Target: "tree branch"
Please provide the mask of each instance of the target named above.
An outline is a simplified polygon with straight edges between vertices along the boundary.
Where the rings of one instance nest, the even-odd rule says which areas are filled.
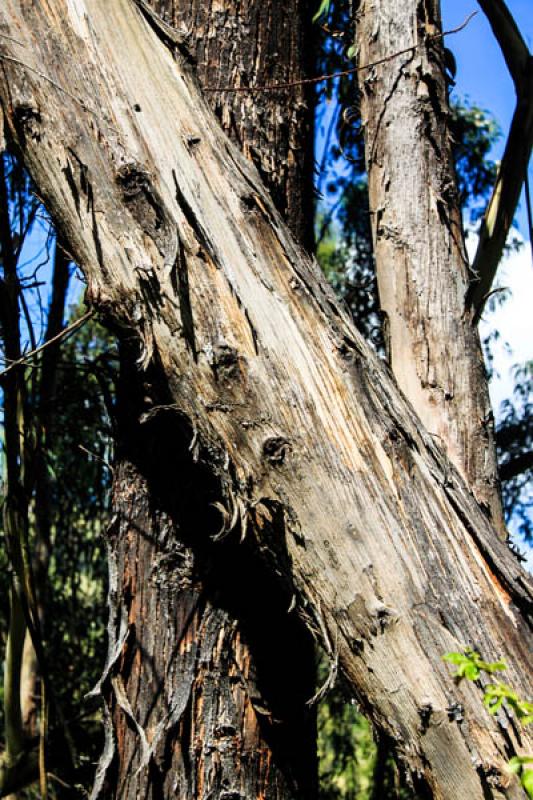
[[[530,57],[528,48],[512,15],[503,0],[477,0],[486,16],[500,47],[516,89],[518,96],[521,92],[521,87]]]
[[[473,309],[473,322],[478,322],[490,292],[517,206],[533,146],[533,59],[514,21],[503,0],[478,0],[487,17],[504,56],[516,89],[517,101],[502,162],[499,168],[494,188],[482,222],[477,250],[472,266],[472,277],[466,300],[467,307]]]
[[[528,470],[533,468],[533,451],[528,451],[528,452],[520,454],[501,464],[499,468],[501,481],[506,481],[524,473]]]

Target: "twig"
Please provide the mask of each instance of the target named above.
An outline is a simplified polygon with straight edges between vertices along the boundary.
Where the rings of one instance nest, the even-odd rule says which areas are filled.
[[[14,63],[27,69],[35,74],[42,79],[49,83],[61,92],[68,96],[85,110],[89,111],[97,116],[99,116],[97,112],[89,107],[84,101],[73,94],[44,73],[25,62],[12,56],[0,53],[0,59],[9,62]]]
[[[367,64],[332,73],[324,74],[319,76],[274,84],[254,86],[224,87],[215,88],[211,87],[203,87],[203,92],[228,92],[232,93],[266,91],[274,91],[291,88],[303,85],[315,84],[327,80],[343,77],[361,72],[390,61],[398,57],[415,51],[430,41],[441,39],[447,36],[463,31],[478,12],[473,10],[458,27],[428,37],[423,41],[375,61]]]
[[[51,77],[21,60],[0,52],[0,61],[5,61],[13,63],[23,67],[29,71],[35,74],[43,80],[51,84],[55,89],[69,97],[71,99],[84,110],[92,114],[96,118],[102,120],[107,126],[116,133],[120,133],[117,129],[110,125],[106,119],[96,110],[90,107],[87,103],[51,78]],[[21,42],[17,43],[23,46]]]
[[[94,458],[100,462],[108,469],[112,476],[114,476],[114,469],[112,465],[104,458],[95,452],[90,450],[82,444],[78,444],[78,448],[89,456]]]
[[[531,199],[529,180],[528,170],[526,169],[525,175],[524,186],[525,195],[528,226],[530,244],[532,255],[532,264],[533,262],[533,217]]]
[[[52,338],[33,350],[27,353],[22,357],[14,361],[0,373],[0,378],[3,378],[9,371],[18,366],[25,363],[51,345],[71,334],[85,323],[88,319],[94,315],[94,310],[89,310],[88,312],[65,328]]]
[[[24,43],[14,37],[11,36],[4,33],[0,32],[0,37],[4,38],[17,44],[24,47]]]

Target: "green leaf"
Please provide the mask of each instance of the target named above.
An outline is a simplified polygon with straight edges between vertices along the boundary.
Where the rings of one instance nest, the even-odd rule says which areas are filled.
[[[533,769],[526,769],[528,770],[523,770],[521,778],[521,783],[527,794],[530,800],[533,800]]]
[[[514,764],[521,766],[528,764],[533,764],[533,755],[529,754],[522,756],[513,756],[508,763],[509,765]],[[512,772],[517,770],[511,769]]]
[[[495,662],[489,662],[482,660],[479,654],[470,648],[466,648],[464,654],[458,653],[448,653],[443,656],[443,659],[458,666],[458,668],[454,676],[458,678],[466,677],[468,680],[475,681],[480,678],[481,672],[491,673],[507,670],[507,664],[502,660]]]
[[[312,21],[314,22],[318,21],[321,17],[326,16],[329,11],[331,0],[322,0],[319,8],[315,15],[313,16]]]
[[[523,725],[527,725],[533,722],[533,703],[525,700],[519,700],[519,698],[514,706],[513,706],[516,712],[518,717]]]
[[[507,668],[507,664],[502,660],[495,662],[487,662],[479,660],[476,662],[480,669],[488,673],[492,673],[500,671],[505,671]]]
[[[480,675],[480,671],[478,667],[475,663],[467,663],[464,667],[464,675],[468,680],[474,681],[478,679]]]
[[[508,771],[514,774],[519,775],[522,771],[523,768],[522,763],[522,759],[518,756],[514,756],[508,761],[507,766]]]
[[[463,654],[456,652],[451,652],[443,655],[442,658],[445,661],[458,665],[464,662],[465,658]]]

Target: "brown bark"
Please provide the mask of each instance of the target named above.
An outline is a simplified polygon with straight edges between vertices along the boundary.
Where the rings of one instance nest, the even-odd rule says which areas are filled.
[[[225,509],[219,516],[228,534],[233,528],[293,595],[297,610],[329,650],[333,671],[338,660],[350,684],[379,727],[391,738],[420,791],[438,798],[522,797],[522,789],[505,773],[505,762],[513,751],[527,752],[532,742],[505,714],[497,722],[482,709],[480,687],[454,683],[441,654],[471,644],[489,659],[505,654],[510,665],[506,679],[523,697],[531,693],[529,661],[533,591],[530,580],[495,533],[460,476],[410,408],[388,372],[353,328],[310,258],[293,242],[254,170],[225,137],[199,93],[192,70],[132,2],[50,0],[45,7],[8,0],[0,13],[3,30],[23,43],[6,45],[12,59],[35,53],[33,65],[47,80],[5,58],[0,95],[9,130],[89,280],[91,297],[100,310],[142,341],[144,359],[167,384],[175,421],[189,448],[191,469],[200,464]]]
[[[291,598],[274,584],[248,548],[235,543],[215,544],[202,532],[213,530],[217,515],[212,505],[217,495],[203,470],[190,465],[178,420],[170,409],[146,421],[141,431],[135,418],[127,451],[132,460],[120,459],[114,485],[115,520],[110,533],[111,599],[119,620],[127,619],[126,638],[120,649],[120,624],[113,629],[112,646],[119,644],[120,657],[109,676],[118,757],[106,776],[102,796],[136,798],[291,798],[315,796],[313,713],[305,704],[309,697],[309,667],[313,668],[313,651],[300,622],[287,613]],[[128,377],[123,387],[131,398],[131,381]]]
[[[216,87],[243,87],[296,81],[308,75],[312,59],[312,6],[308,0],[291,0],[287,2],[264,2],[260,0],[228,0],[221,5],[217,0],[153,0],[151,5],[176,27],[187,31],[186,43],[196,62],[196,74],[209,102],[226,133],[255,165],[277,208],[297,240],[311,252],[313,245],[313,176],[314,157],[312,141],[314,87],[307,85],[296,86],[293,91],[261,92],[213,92]]]
[[[113,505],[118,535],[110,538],[111,558],[117,562],[120,587],[115,601],[127,611],[130,634],[109,686],[117,744],[113,780],[107,783],[106,796],[205,798],[213,796],[287,799],[316,795],[316,733],[313,710],[306,703],[315,692],[314,648],[311,637],[297,616],[287,614],[290,597],[280,604],[276,590],[267,581],[262,568],[235,546],[230,560],[223,557],[217,544],[199,551],[193,546],[209,502],[217,499],[191,481],[189,465],[164,458],[148,481],[146,475],[153,449],[139,418],[148,410],[142,397],[148,392],[156,403],[157,381],[147,389],[145,377],[134,366],[138,354],[125,344],[121,349],[123,379],[117,409],[120,436]],[[151,3],[158,14],[190,31],[187,41],[203,84],[230,86],[236,78],[253,84],[302,75],[305,21],[298,0],[288,3],[273,15],[273,3],[226,3],[222,13],[216,3],[165,2]],[[312,104],[301,90],[295,103],[287,104],[286,92],[262,96],[208,94],[210,102],[227,133],[258,166],[280,210],[287,218],[296,237],[310,245],[312,230],[311,198]],[[179,493],[194,493],[195,513],[175,507],[172,496],[161,497],[161,484],[169,482],[172,475]],[[132,717],[147,731],[161,731],[149,768],[138,769],[143,760],[143,741]],[[225,577],[213,586],[213,576],[222,569]]]
[[[429,433],[435,437],[473,490],[478,502],[487,509],[494,526],[505,536],[498,479],[493,420],[479,338],[472,313],[464,309],[469,277],[447,122],[449,117],[442,41],[434,37],[440,30],[439,0],[363,0],[356,13],[356,32],[359,64],[366,64],[391,58],[361,75],[361,104],[369,185],[369,194],[380,303],[387,319],[387,340],[390,363],[396,379]],[[411,47],[417,48],[396,58],[393,54]]]

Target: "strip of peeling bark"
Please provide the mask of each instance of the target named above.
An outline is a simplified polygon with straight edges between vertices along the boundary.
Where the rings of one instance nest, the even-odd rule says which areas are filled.
[[[517,100],[503,157],[499,167],[494,188],[481,224],[478,245],[471,269],[471,283],[466,299],[467,307],[474,311],[474,322],[479,320],[490,292],[519,201],[533,146],[533,58],[512,16],[503,0],[478,0],[490,24],[501,49],[514,83]]]
[[[518,95],[527,72],[528,64],[531,58],[528,48],[513,17],[503,0],[477,0],[487,18],[500,47]]]
[[[440,798],[522,797],[522,789],[504,770],[509,753],[531,749],[531,740],[505,714],[496,721],[482,709],[480,687],[455,684],[441,654],[472,644],[488,659],[505,654],[510,664],[508,680],[524,697],[531,693],[529,660],[533,592],[530,579],[495,533],[458,474],[432,436],[426,433],[384,366],[356,332],[311,259],[295,245],[253,169],[224,136],[200,94],[191,68],[169,50],[132,2],[50,0],[45,7],[7,0],[0,13],[1,31],[20,43],[7,40],[0,96],[9,131],[89,281],[89,296],[102,313],[143,339],[145,357],[165,380],[193,462],[203,463],[227,506],[220,519],[228,533],[234,527],[294,593],[298,613],[313,627],[376,723],[393,739],[420,792]]]
[[[355,25],[359,63],[385,62],[365,73],[360,85],[373,238],[381,309],[385,312],[389,360],[396,379],[426,427],[447,450],[448,456],[462,473],[503,538],[506,534],[500,498],[492,414],[478,333],[464,307],[469,275],[448,128],[449,112],[445,80],[442,42],[434,36],[440,29],[439,3],[435,0],[420,3],[416,0],[365,0],[358,6]],[[400,58],[386,60],[389,55],[412,46],[413,50]]]

